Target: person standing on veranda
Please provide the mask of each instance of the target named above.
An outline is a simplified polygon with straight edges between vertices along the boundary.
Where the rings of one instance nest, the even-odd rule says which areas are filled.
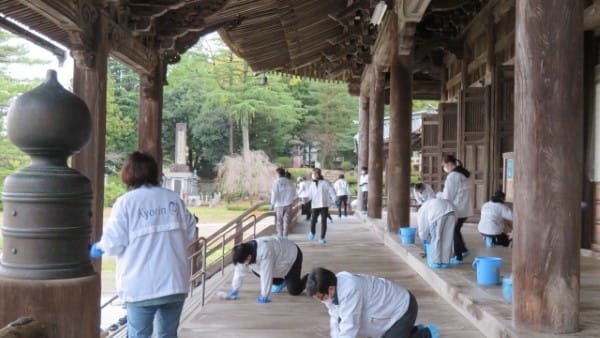
[[[336,192],[336,205],[338,209],[338,217],[341,218],[342,216],[342,203],[344,210],[344,216],[348,217],[347,216],[348,197],[350,194],[350,190],[348,182],[345,179],[344,174],[340,174],[338,180],[334,184],[334,188]]]
[[[278,235],[287,239],[288,233],[288,229],[291,219],[292,209],[292,205],[297,196],[295,187],[293,181],[287,177],[285,169],[280,167],[276,169],[278,177],[272,184],[271,199],[271,207],[275,209],[276,213],[276,219],[277,223],[276,226]]]

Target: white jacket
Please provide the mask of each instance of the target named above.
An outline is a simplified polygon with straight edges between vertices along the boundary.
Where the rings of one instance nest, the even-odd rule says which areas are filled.
[[[279,177],[273,182],[272,186],[271,199],[271,203],[274,208],[279,207],[283,207],[291,205],[293,203],[297,196],[295,187],[293,181],[285,177]]]
[[[346,195],[346,196],[350,195],[350,190],[349,185],[346,180],[342,179],[338,179],[334,184],[334,188],[337,196],[342,196]]]
[[[193,216],[187,210],[183,202],[175,192],[159,187],[141,187],[128,192],[117,199],[113,207],[110,219],[97,246],[108,255],[117,256],[116,277],[116,285],[119,297],[126,302],[135,302],[188,292],[189,282],[189,269],[187,259],[187,248],[197,237],[196,222]]]
[[[425,187],[423,192],[419,192],[416,188],[413,188],[413,195],[416,201],[419,206],[426,202],[427,200],[435,198],[435,193],[429,184],[424,184],[424,188]]]
[[[408,290],[388,280],[364,274],[353,274],[343,271],[336,275],[337,279],[336,291],[338,304],[326,304],[330,317],[330,334],[332,338],[353,338],[359,335],[376,338],[380,337],[397,321],[406,313],[411,298]]]
[[[451,171],[446,178],[444,185],[444,189],[441,196],[452,203],[455,209],[457,219],[458,218],[463,218],[471,216],[474,214],[473,209],[473,183],[472,179],[466,177],[462,174],[455,171]]]
[[[239,263],[235,265],[234,275],[232,281],[232,288],[237,290],[242,286],[243,279],[248,272],[254,271],[260,275],[261,283],[261,296],[268,297],[270,294],[273,278],[284,278],[290,270],[296,259],[298,254],[298,248],[295,243],[287,239],[275,235],[256,238],[257,246],[256,262],[248,265]]]
[[[360,191],[363,192],[368,192],[368,174],[361,174],[359,179],[359,183]]]
[[[484,203],[481,209],[481,214],[480,221],[478,225],[478,231],[483,234],[488,235],[498,235],[503,233],[504,227],[504,220],[513,221],[512,213],[511,209],[503,203],[497,203],[489,201]]]
[[[313,181],[310,186],[309,193],[309,198],[311,201],[311,207],[312,209],[328,207],[334,202],[336,198],[336,194],[335,190],[332,186],[327,180],[323,179],[318,181],[318,185]]]
[[[432,226],[443,216],[455,212],[453,205],[447,200],[438,198],[434,198],[427,201],[420,207],[417,214],[418,232],[419,237],[423,240],[428,239]]]
[[[300,198],[308,198],[309,196],[310,182],[306,181],[302,181],[298,183],[297,196]]]

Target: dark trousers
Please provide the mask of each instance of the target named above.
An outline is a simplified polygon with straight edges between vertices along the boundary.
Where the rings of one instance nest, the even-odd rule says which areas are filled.
[[[303,204],[302,205],[301,210],[303,215],[306,215],[306,219],[307,221],[310,220],[311,212],[311,202],[309,199],[309,201]]]
[[[348,195],[337,196],[337,204],[336,202],[338,209],[338,217],[341,217],[342,213],[342,203],[344,207],[344,215],[347,216],[347,207]]]
[[[311,233],[315,234],[316,232],[316,225],[317,219],[320,214],[321,217],[321,239],[325,239],[327,228],[327,218],[329,214],[328,212],[328,208],[326,207],[322,207],[324,208],[313,208],[311,211]]]
[[[493,240],[494,245],[500,245],[506,247],[508,247],[510,244],[510,239],[507,234],[503,233],[497,235],[493,235],[481,234],[486,237],[491,237]]]
[[[361,212],[362,211],[367,211],[368,199],[368,191],[364,191],[360,193],[362,194]]]
[[[290,270],[283,279],[281,278],[273,278],[273,285],[279,285],[285,281],[287,289],[290,295],[300,295],[305,288],[308,274],[301,278],[301,272],[303,259],[303,255],[301,249],[297,247],[298,251],[297,256]]]
[[[461,229],[463,225],[467,218],[458,218],[455,226],[453,240],[454,249],[454,253],[456,257],[456,259],[461,260],[463,259],[463,253],[467,251],[467,250],[463,237],[461,233]]]
[[[428,329],[424,329],[420,330],[414,325],[417,317],[418,309],[418,305],[414,295],[410,292],[410,299],[408,308],[405,314],[397,321],[383,334],[382,338],[403,338],[407,337],[414,338],[429,338],[431,337],[430,333]]]

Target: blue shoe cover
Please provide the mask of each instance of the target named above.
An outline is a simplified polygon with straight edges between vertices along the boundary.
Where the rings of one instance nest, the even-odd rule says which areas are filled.
[[[311,241],[315,239],[315,234],[311,232],[310,231],[307,235],[308,240],[312,240]]]
[[[462,253],[463,259],[469,256],[470,254],[471,253],[467,250],[468,251],[465,251]]]
[[[280,293],[285,289],[286,285],[287,284],[283,283],[278,285],[273,284],[271,288],[271,293]]]
[[[326,244],[326,240],[324,239],[320,239],[319,242],[321,244]]]
[[[459,260],[455,258],[457,257],[454,257],[450,259],[450,265],[459,265],[463,263],[463,260]]]
[[[427,324],[427,328],[430,332],[431,337],[434,338],[439,338],[440,336],[439,330],[438,330],[437,326],[433,324],[429,324],[428,326]]]

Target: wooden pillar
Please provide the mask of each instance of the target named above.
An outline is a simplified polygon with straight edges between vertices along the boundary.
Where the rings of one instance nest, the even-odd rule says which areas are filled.
[[[390,120],[389,151],[387,173],[388,200],[387,217],[388,230],[394,234],[399,227],[410,226],[410,181],[411,159],[411,134],[412,112],[412,74],[410,57],[400,57],[395,51],[391,61],[390,78]]]
[[[515,99],[515,239],[513,253],[513,276],[514,294],[513,319],[516,327],[551,333],[570,333],[579,330],[580,229],[583,163],[582,149],[583,87],[583,0],[522,0],[516,2]]]
[[[91,243],[98,241],[102,233],[104,201],[104,176],[106,128],[106,108],[108,43],[104,35],[105,23],[98,25],[93,41],[95,41],[94,45],[81,50],[73,50],[71,53],[74,59],[73,92],[85,101],[90,111],[92,119],[92,133],[89,143],[81,149],[81,151],[72,158],[72,166],[91,180],[93,194],[92,207],[93,212],[92,219],[92,228]],[[100,268],[98,263],[95,268]],[[103,21],[98,18],[98,22]]]
[[[358,153],[358,175],[361,175],[361,167],[368,167],[369,155],[369,98],[367,94],[361,92],[359,99],[359,130]],[[362,207],[363,205],[362,200],[362,196],[361,192],[360,187],[357,187],[358,202],[359,210],[363,212]]]
[[[368,197],[367,206],[368,216],[372,218],[382,218],[382,212],[383,150],[383,128],[384,106],[385,104],[384,95],[385,75],[374,67],[372,75],[369,116],[369,134],[368,187]]]
[[[163,87],[165,76],[165,70],[163,62],[159,62],[159,65],[153,70],[152,74],[143,74],[140,78],[140,105],[138,129],[139,134],[138,145],[139,150],[154,157],[159,165],[159,169],[162,168],[162,156],[161,139]]]

